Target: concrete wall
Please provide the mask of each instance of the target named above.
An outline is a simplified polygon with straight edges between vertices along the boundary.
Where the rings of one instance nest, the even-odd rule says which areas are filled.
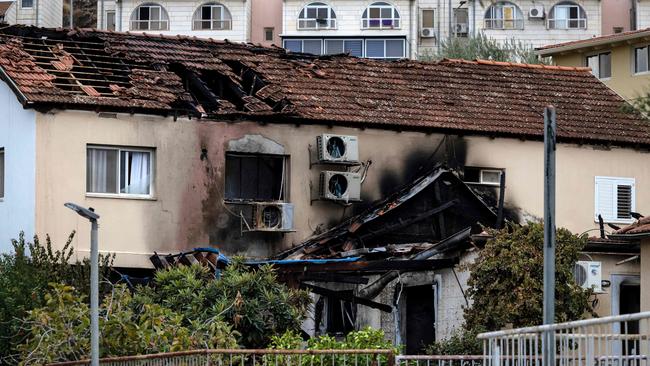
[[[596,51],[577,51],[564,55],[559,55],[553,56],[553,61],[556,65],[567,66],[586,66],[586,56],[598,52],[602,52],[611,51],[611,58],[612,66],[610,78],[600,80],[624,98],[628,100],[634,99],[650,91],[650,72],[634,74],[634,64],[633,53],[635,47],[647,46],[648,42],[641,43],[635,43],[622,45],[614,47],[603,47]]]
[[[119,115],[115,118],[99,118],[95,113],[66,111],[47,115],[39,114],[37,126],[37,156],[48,157],[37,161],[37,232],[50,233],[58,244],[74,229],[79,231],[77,245],[87,245],[88,225],[63,207],[64,202],[71,201],[96,208],[101,216],[102,249],[118,252],[118,265],[147,266],[149,253],[175,251],[206,245],[220,246],[228,255],[240,252],[252,256],[266,256],[300,242],[316,231],[330,227],[374,200],[379,199],[418,174],[418,167],[431,163],[431,157],[444,135],[320,126],[266,125],[245,122],[237,123],[201,122],[159,117]],[[248,136],[255,136],[279,144],[290,157],[289,186],[289,201],[295,205],[294,226],[296,232],[286,234],[240,233],[240,220],[232,214],[247,207],[223,206],[224,154],[230,142]],[[650,178],[650,155],[630,149],[595,149],[591,147],[560,144],[557,155],[557,224],[578,233],[598,227],[594,221],[594,176],[635,177],[636,182],[637,211],[650,213],[650,192],[639,188],[647,185]],[[507,176],[506,207],[523,220],[542,217],[542,142],[480,137],[453,138],[453,159],[458,165],[504,168]],[[86,143],[156,148],[155,198],[146,200],[87,197],[85,193]],[[347,208],[328,202],[310,200],[317,195],[319,173],[324,167],[311,167],[307,149],[314,146],[316,136],[322,133],[335,133],[359,136],[360,159],[374,161],[362,189],[363,203]],[[207,150],[206,159],[200,159],[202,148]],[[432,160],[449,160],[449,157],[439,156]],[[65,185],[50,182],[67,181]]]
[[[598,300],[594,309],[600,317],[615,315],[619,315],[618,306],[612,302],[612,294],[617,291],[614,289],[617,277],[626,276],[639,277],[641,268],[639,259],[620,263],[620,262],[639,254],[637,253],[610,253],[606,254],[598,253],[582,253],[579,260],[590,261],[597,261],[601,262],[602,267],[602,280],[610,281],[611,287],[603,287],[603,292],[597,294],[592,298]]]
[[[601,33],[604,35],[614,33],[614,27],[622,27],[624,32],[631,30],[631,21],[632,11],[635,0],[602,0],[601,7],[603,15]]]
[[[0,148],[4,148],[5,162],[5,181],[4,198],[0,198],[0,252],[6,253],[11,250],[10,239],[17,238],[20,231],[24,231],[27,239],[31,239],[35,232],[35,175],[36,149],[35,145],[36,135],[36,113],[31,110],[24,110],[18,102],[14,94],[5,83],[0,83],[0,109],[4,115],[0,120]]]
[[[282,33],[282,12],[283,4],[282,0],[252,0],[251,8],[251,42],[268,46],[272,45],[281,46],[280,34]],[[266,41],[264,28],[273,28],[274,32],[274,37],[272,42]]]
[[[23,8],[19,5],[21,0],[17,0],[7,11],[5,17],[5,21],[10,24],[36,25],[42,27],[49,27],[53,28],[62,26],[63,8],[63,0],[34,0],[34,7],[30,8]],[[38,22],[36,18],[38,12]]]
[[[121,6],[115,6],[114,0],[110,1],[106,0],[105,6],[110,7],[115,7],[117,11],[116,17],[120,17],[121,21],[116,19],[118,31],[123,31],[138,32],[135,30],[131,29],[130,19],[135,8],[140,5],[146,3],[155,3],[161,5],[167,12],[169,16],[170,24],[168,31],[147,31],[150,33],[172,35],[183,35],[217,39],[227,39],[234,42],[246,42],[250,41],[251,0],[225,0],[217,2],[226,7],[230,12],[232,20],[232,30],[193,30],[192,25],[193,15],[200,5],[210,2],[206,0],[162,0],[158,1],[142,0],[123,0]]]

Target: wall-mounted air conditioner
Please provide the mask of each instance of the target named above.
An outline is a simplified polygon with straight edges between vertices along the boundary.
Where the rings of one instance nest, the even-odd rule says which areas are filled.
[[[463,34],[468,33],[468,29],[469,27],[467,23],[457,23],[455,27],[455,33],[458,34]]]
[[[577,283],[581,287],[586,289],[590,288],[594,290],[594,292],[602,292],[602,287],[601,283],[602,279],[602,266],[601,262],[595,261],[578,261],[575,266],[574,271],[574,276]]]
[[[274,202],[270,203],[253,203],[253,224],[250,231],[283,232],[293,231],[293,212],[294,206],[290,203],[279,203]]]
[[[423,38],[436,38],[437,36],[437,34],[435,28],[422,28],[420,32],[420,36]]]
[[[348,136],[340,135],[324,134],[317,137],[318,159],[320,162],[335,163],[357,163],[359,159],[358,148],[358,140],[356,136]]]
[[[361,179],[361,174],[359,173],[344,172],[338,171],[322,171],[320,177],[320,199],[339,201],[360,201]]]
[[[544,6],[542,5],[534,5],[529,9],[528,16],[531,19],[544,19],[545,15],[544,10]]]

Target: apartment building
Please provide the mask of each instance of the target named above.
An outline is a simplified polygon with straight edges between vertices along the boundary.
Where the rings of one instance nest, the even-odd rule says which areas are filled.
[[[0,20],[10,24],[19,24],[53,28],[62,26],[63,13],[63,0],[13,0],[11,1],[0,1]]]

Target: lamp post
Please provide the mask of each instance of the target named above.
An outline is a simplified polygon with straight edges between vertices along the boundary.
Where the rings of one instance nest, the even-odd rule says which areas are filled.
[[[94,208],[85,208],[73,203],[65,203],[64,206],[74,211],[79,215],[87,219],[91,222],[91,248],[90,252],[91,272],[90,288],[91,286],[90,307],[91,333],[91,366],[99,366],[99,326],[98,322],[99,318],[98,313],[99,291],[98,286],[98,225],[97,221],[100,216],[94,212]]]

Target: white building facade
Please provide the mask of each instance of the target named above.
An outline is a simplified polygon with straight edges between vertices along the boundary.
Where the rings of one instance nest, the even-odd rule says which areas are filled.
[[[15,0],[7,10],[4,15],[4,21],[9,24],[21,24],[52,28],[61,27],[63,18],[63,0]]]
[[[142,32],[169,35],[181,35],[227,40],[235,42],[250,42],[251,14],[251,0],[224,0],[218,1],[198,0],[98,0],[98,28],[123,32]]]

